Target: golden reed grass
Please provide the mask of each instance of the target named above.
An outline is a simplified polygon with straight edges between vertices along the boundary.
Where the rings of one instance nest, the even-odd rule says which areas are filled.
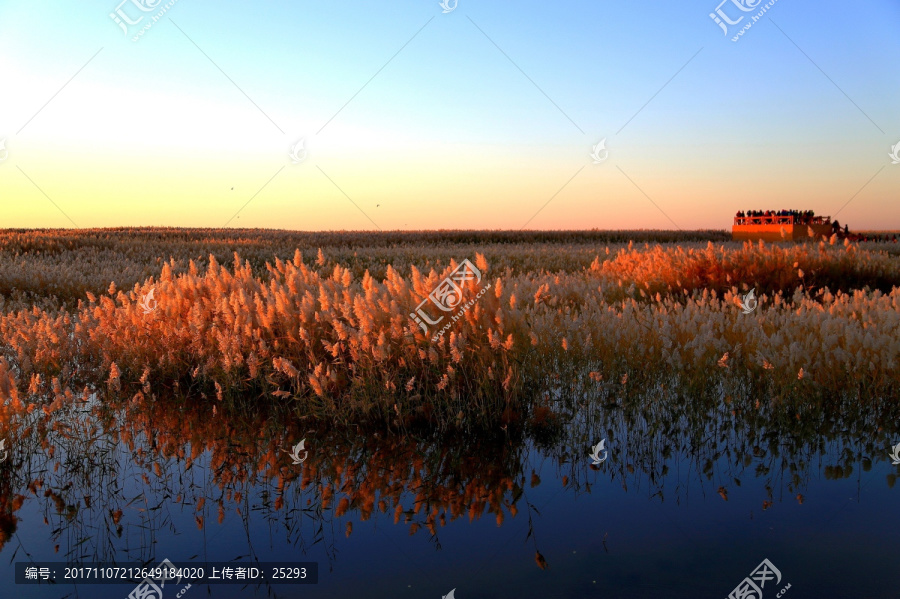
[[[0,363],[0,387],[5,405],[22,405],[24,392],[51,391],[58,401],[71,386],[106,387],[120,396],[158,393],[176,386],[185,391],[193,388],[221,399],[252,396],[292,402],[299,410],[327,421],[372,418],[400,421],[417,418],[450,422],[462,416],[482,424],[514,420],[556,371],[581,372],[609,381],[631,381],[632,386],[653,376],[693,382],[740,376],[773,381],[785,389],[839,394],[851,389],[886,394],[900,381],[900,266],[895,256],[850,245],[709,244],[705,247],[659,246],[604,248],[594,243],[592,264],[566,270],[506,268],[498,276],[483,253],[472,257],[491,289],[436,343],[410,319],[409,314],[456,265],[454,260],[425,272],[414,265],[432,260],[425,246],[413,245],[422,254],[411,256],[407,247],[394,248],[399,267],[387,264],[380,280],[365,271],[359,276],[320,249],[312,260],[296,250],[291,260],[273,259],[258,270],[235,253],[229,269],[210,254],[204,269],[192,261],[179,273],[174,258],[162,264],[161,272],[123,291],[112,283],[104,294],[86,293],[76,306],[9,310],[0,317],[0,337],[6,362]],[[742,292],[757,287],[760,307],[748,316],[739,307]],[[140,302],[152,289],[156,305],[148,314]],[[465,296],[474,298],[479,286],[470,281]],[[728,353],[727,369],[715,366]],[[553,254],[553,244],[540,251]]]

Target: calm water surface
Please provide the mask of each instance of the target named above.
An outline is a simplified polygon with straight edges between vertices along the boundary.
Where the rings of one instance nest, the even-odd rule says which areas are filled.
[[[126,598],[136,585],[14,585],[14,562],[157,563],[166,558],[180,567],[199,562],[318,562],[317,585],[231,586],[194,584],[182,597],[342,597],[439,599],[455,588],[455,598],[726,597],[766,558],[782,576],[765,584],[762,597],[803,597],[897,597],[900,573],[895,551],[900,533],[900,492],[894,486],[898,470],[889,457],[890,446],[899,442],[897,409],[895,397],[792,406],[747,394],[741,399],[718,392],[705,399],[679,397],[662,389],[635,399],[608,388],[590,399],[557,394],[524,425],[477,436],[448,430],[420,436],[353,431],[323,433],[283,417],[227,413],[207,402],[186,409],[173,402],[132,403],[109,409],[89,402],[32,414],[0,471],[1,596],[37,598]],[[304,438],[307,459],[295,466],[287,450]],[[587,454],[603,438],[607,459],[595,467]],[[170,583],[163,591],[166,599],[183,589]]]

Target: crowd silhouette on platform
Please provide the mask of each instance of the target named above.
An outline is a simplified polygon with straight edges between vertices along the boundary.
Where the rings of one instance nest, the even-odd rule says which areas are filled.
[[[761,224],[761,220],[767,218],[792,218],[793,224],[831,224],[833,234],[852,241],[875,242],[898,242],[898,234],[851,234],[848,225],[841,226],[838,220],[831,221],[829,217],[816,216],[813,210],[802,211],[789,209],[775,211],[771,210],[755,210],[739,211],[735,214],[737,219],[761,219],[755,223],[752,221],[741,224]]]
[[[793,210],[780,210],[776,211],[770,210],[750,210],[746,211],[738,211],[736,217],[793,217],[795,222],[802,224],[812,222],[815,217],[814,211],[810,210],[803,211]]]

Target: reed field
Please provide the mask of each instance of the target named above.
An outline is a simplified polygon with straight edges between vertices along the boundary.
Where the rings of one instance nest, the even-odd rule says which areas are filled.
[[[853,405],[896,398],[900,380],[900,259],[897,244],[824,241],[798,244],[734,243],[722,232],[531,232],[313,233],[170,229],[120,229],[75,231],[6,231],[0,234],[0,416],[8,422],[37,408],[55,409],[79,396],[141,400],[177,396],[208,409],[279,405],[320,426],[363,424],[402,430],[419,425],[484,428],[532,426],[554,420],[561,399],[578,386],[580,395],[596,402],[662,387],[673,392],[670,401],[689,401],[690,394],[717,388],[723,402],[733,393],[752,394],[796,416],[814,404]],[[476,265],[483,279],[466,283],[465,299],[477,298],[436,341],[413,321],[410,314],[464,258]],[[747,314],[739,303],[754,288],[759,307]]]
[[[567,580],[575,563],[592,582],[641,542],[631,572],[698,553],[721,571],[742,535],[788,538],[775,556],[782,565],[797,542],[842,547],[831,563],[853,558],[889,571],[890,499],[900,472],[885,455],[900,430],[900,253],[893,242],[736,243],[718,231],[319,233],[237,230],[117,229],[0,232],[0,548],[12,555],[102,563],[194,562],[200,557],[316,560],[322,597],[363,595],[401,560],[470,559],[468,588],[487,587],[499,563],[530,585]],[[438,318],[436,294],[468,259],[480,276],[457,280],[461,302],[438,323],[422,327],[414,315]],[[824,538],[836,516],[851,519],[845,538]],[[869,503],[842,515],[850,492]],[[331,592],[346,579],[360,579],[360,590]],[[407,572],[384,588],[410,589]],[[715,549],[695,549],[716,534],[724,539]],[[668,565],[646,580],[671,576]],[[605,443],[602,461],[588,453]],[[882,531],[861,542],[859,530]],[[732,575],[710,586],[729,588]],[[547,596],[595,596],[590,591]]]

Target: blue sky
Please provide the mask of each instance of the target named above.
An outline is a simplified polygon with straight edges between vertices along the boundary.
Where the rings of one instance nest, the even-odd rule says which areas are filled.
[[[0,3],[0,136],[9,154],[0,164],[0,227],[48,227],[142,225],[268,227],[300,229],[577,228],[726,228],[738,208],[795,207],[834,215],[854,228],[900,229],[900,169],[888,155],[900,139],[900,36],[900,3],[877,0],[854,12],[846,2],[776,3],[735,43],[730,37],[763,6],[744,13],[730,0],[721,7],[730,18],[745,17],[726,37],[710,17],[718,2],[460,2],[445,15],[436,0],[375,3],[331,1],[244,3],[179,0],[135,43],[109,17],[121,0],[65,3],[10,1]],[[599,165],[590,158],[591,147],[605,137],[609,154]],[[120,10],[145,22],[160,9],[142,12],[129,0]],[[289,149],[302,137],[308,154],[296,165]]]

